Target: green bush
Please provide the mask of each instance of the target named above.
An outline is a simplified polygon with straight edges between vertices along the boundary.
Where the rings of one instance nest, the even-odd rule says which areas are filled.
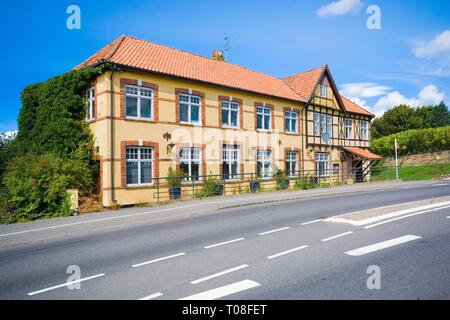
[[[282,190],[286,189],[288,178],[286,175],[286,173],[282,170],[279,169],[276,173],[275,175],[276,185],[276,190]]]
[[[295,190],[305,190],[312,189],[317,187],[311,180],[310,178],[306,177],[301,177],[303,178],[296,179],[293,188]]]
[[[373,140],[372,144],[372,148],[375,153],[387,157],[395,155],[394,145],[394,141],[396,138],[400,148],[399,155],[406,155],[440,151],[450,150],[450,126],[445,127],[404,131],[399,133]]]
[[[209,175],[206,179],[205,185],[203,189],[203,190],[197,192],[195,195],[196,198],[200,198],[217,196],[218,194],[218,190],[220,183],[218,179],[214,176],[213,175]]]
[[[62,159],[53,154],[37,155],[29,154],[13,160],[8,167],[3,181],[7,195],[7,199],[6,203],[10,209],[3,213],[1,218],[3,223],[23,222],[53,216],[67,216],[71,214],[70,205],[70,199],[66,189],[79,189],[81,195],[90,192],[93,184],[89,167],[83,161],[79,160]]]

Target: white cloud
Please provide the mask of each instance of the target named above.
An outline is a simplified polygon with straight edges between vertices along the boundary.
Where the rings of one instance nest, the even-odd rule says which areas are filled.
[[[429,75],[439,77],[450,77],[450,68],[439,67],[439,68],[431,72],[427,73],[427,75]]]
[[[417,97],[412,98],[408,98],[403,95],[397,91],[391,92],[385,96],[379,99],[371,109],[377,116],[382,114],[387,110],[393,107],[401,104],[405,104],[414,107],[428,105],[434,105],[438,104],[445,99],[445,92],[439,92],[436,86],[432,85],[428,85],[422,89],[419,93]]]
[[[445,54],[450,54],[450,30],[446,30],[440,34],[433,40],[429,42],[415,48],[414,53],[416,57],[423,58],[430,58]]]
[[[362,5],[361,0],[338,0],[327,5],[323,6],[317,11],[317,15],[320,17],[332,16],[337,15],[344,15],[350,13],[354,13],[358,12]]]
[[[387,94],[390,88],[390,87],[367,82],[368,83],[350,83],[342,85],[340,92],[344,96],[360,98],[368,98],[375,97]]]

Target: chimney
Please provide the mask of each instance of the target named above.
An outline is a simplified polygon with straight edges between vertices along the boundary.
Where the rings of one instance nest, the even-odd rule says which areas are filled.
[[[223,56],[223,51],[221,50],[214,50],[213,53],[213,60],[220,61],[225,61],[224,54]]]

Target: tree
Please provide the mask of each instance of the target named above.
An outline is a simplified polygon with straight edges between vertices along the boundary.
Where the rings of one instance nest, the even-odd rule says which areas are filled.
[[[443,101],[438,105],[433,107],[430,118],[430,127],[434,128],[446,126],[450,125],[450,112],[448,108]]]
[[[423,119],[417,115],[414,109],[409,106],[405,105],[399,105],[385,112],[382,117],[375,119],[372,124],[372,137],[377,138],[390,135],[399,132],[407,130],[419,128],[423,128],[425,124]]]

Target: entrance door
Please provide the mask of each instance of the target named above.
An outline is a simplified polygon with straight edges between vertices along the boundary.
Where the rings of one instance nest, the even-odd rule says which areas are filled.
[[[355,179],[356,182],[363,182],[363,172],[364,170],[363,165],[363,161],[359,160],[353,160],[352,163],[353,172]]]

